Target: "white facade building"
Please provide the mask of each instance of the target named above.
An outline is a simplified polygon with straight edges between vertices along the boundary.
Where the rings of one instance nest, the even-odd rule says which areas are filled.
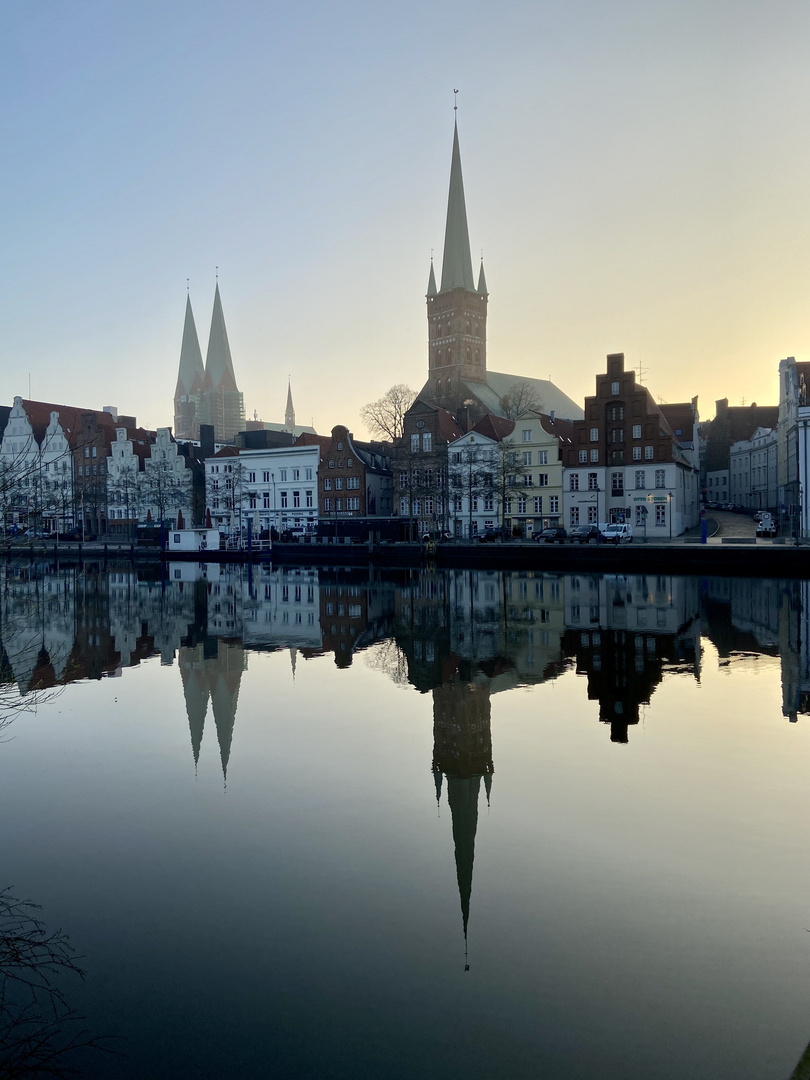
[[[498,441],[472,430],[452,442],[448,448],[448,473],[450,489],[450,501],[449,514],[450,530],[455,536],[469,538],[474,537],[487,529],[497,528],[501,524],[499,502],[495,487],[495,479],[498,469]]]

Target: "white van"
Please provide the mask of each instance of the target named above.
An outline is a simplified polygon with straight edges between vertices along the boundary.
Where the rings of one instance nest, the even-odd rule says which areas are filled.
[[[633,538],[632,529],[629,524],[624,524],[615,523],[606,526],[603,530],[603,537],[606,543],[612,541],[616,544],[623,542],[632,543]]]

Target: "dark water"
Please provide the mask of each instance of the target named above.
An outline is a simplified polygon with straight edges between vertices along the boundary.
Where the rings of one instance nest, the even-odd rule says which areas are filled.
[[[1,882],[41,905],[40,919],[70,936],[87,978],[64,978],[65,994],[91,1037],[117,1035],[114,1057],[93,1049],[66,1056],[88,1077],[567,1078],[789,1078],[810,1039],[810,674],[806,586],[796,582],[475,572],[368,575],[172,565],[164,582],[88,566],[51,573],[28,566],[0,568],[5,726],[0,752],[0,810],[4,822]]]

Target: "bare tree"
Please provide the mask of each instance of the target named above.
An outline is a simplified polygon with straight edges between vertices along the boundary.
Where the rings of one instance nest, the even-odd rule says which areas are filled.
[[[379,400],[364,405],[361,409],[361,419],[371,435],[396,441],[402,437],[404,416],[416,398],[416,393],[404,384],[395,384]]]
[[[525,495],[526,487],[524,483],[526,468],[522,462],[522,456],[514,442],[510,439],[503,440],[498,444],[495,460],[495,473],[493,477],[493,488],[498,500],[502,522],[507,517],[512,516],[506,511],[512,496],[520,497]]]
[[[506,418],[514,421],[531,411],[542,412],[543,403],[535,386],[529,380],[516,380],[509,388],[501,400],[501,405]]]

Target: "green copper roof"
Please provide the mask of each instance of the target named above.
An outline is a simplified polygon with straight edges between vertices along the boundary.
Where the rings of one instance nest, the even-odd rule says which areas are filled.
[[[469,237],[462,174],[457,126],[455,124],[451,169],[440,292],[444,293],[456,288],[463,288],[471,292],[476,292],[473,278]]]
[[[205,369],[205,381],[206,389],[214,389],[237,390],[237,388],[218,284],[216,285],[215,295]]]
[[[199,342],[189,296],[187,294],[187,299],[178,378],[178,392],[185,394],[192,393],[201,386],[204,375],[204,370]]]

